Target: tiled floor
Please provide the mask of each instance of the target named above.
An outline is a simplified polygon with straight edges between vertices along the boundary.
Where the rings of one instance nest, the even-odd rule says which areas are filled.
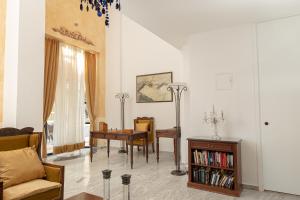
[[[170,172],[174,167],[174,162],[171,153],[161,152],[161,162],[157,165],[155,154],[149,154],[149,162],[147,165],[141,151],[138,153],[135,149],[134,158],[134,168],[132,171],[130,168],[129,160],[125,154],[118,154],[116,149],[112,149],[110,159],[107,158],[106,153],[106,149],[101,149],[95,154],[93,163],[89,163],[89,158],[87,150],[84,150],[81,157],[74,159],[62,161],[53,161],[57,164],[63,164],[66,166],[65,183],[65,198],[69,197],[84,191],[93,194],[102,196],[103,184],[101,171],[108,168],[112,170],[111,187],[111,200],[122,200],[122,187],[120,175],[127,173],[132,174],[131,190],[132,200],[231,200],[235,199],[244,200],[300,200],[300,196],[296,196],[272,192],[260,192],[252,190],[243,190],[241,197],[237,198],[216,194],[189,188],[186,186],[187,180],[187,176],[179,177],[172,176]],[[49,160],[52,160],[56,157],[50,157]]]

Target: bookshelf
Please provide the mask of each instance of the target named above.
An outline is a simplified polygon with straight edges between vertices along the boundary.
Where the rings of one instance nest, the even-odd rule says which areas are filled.
[[[204,190],[223,194],[233,196],[239,197],[241,192],[241,184],[242,180],[241,171],[241,139],[223,138],[220,140],[214,140],[210,138],[204,137],[195,137],[193,138],[188,138],[188,166],[189,174],[187,186],[192,188]]]

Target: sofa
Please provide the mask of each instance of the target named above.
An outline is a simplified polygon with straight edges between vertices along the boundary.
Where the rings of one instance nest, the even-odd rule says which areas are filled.
[[[0,200],[63,200],[64,192],[64,166],[55,165],[41,161],[41,141],[42,133],[34,132],[33,128],[28,127],[23,129],[9,128],[4,128],[0,129]],[[33,177],[40,175],[40,178],[31,178]],[[11,173],[7,174],[10,169]],[[21,161],[23,157],[24,161]],[[5,169],[9,167],[9,170]]]

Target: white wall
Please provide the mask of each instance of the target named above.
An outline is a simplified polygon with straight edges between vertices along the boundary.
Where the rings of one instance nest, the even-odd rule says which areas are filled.
[[[186,138],[196,136],[211,136],[213,132],[212,128],[203,122],[204,112],[211,112],[213,103],[217,110],[224,110],[225,120],[219,131],[222,137],[242,138],[242,166],[243,184],[262,187],[262,164],[259,105],[259,96],[257,50],[257,36],[255,24],[245,25],[193,35],[189,37],[181,52],[127,17],[123,15],[122,22],[122,31],[113,37],[108,34],[107,47],[110,51],[107,51],[107,119],[113,128],[119,127],[120,120],[119,102],[114,99],[114,94],[120,90],[129,92],[131,97],[126,104],[126,127],[133,128],[132,120],[138,116],[153,116],[156,120],[156,128],[168,128],[175,125],[175,107],[173,103],[141,104],[136,103],[135,94],[136,75],[170,71],[174,72],[174,80],[187,82],[188,92],[184,93],[182,105],[182,162],[187,164],[187,145]],[[227,90],[217,90],[216,85],[218,74],[232,74],[232,87]],[[166,151],[173,151],[172,141],[164,140],[161,150]],[[118,57],[118,49],[122,48],[122,58]],[[122,36],[122,45],[117,44]],[[116,30],[110,27],[109,33]]]
[[[106,103],[105,101],[106,109],[106,121],[108,124],[109,128],[120,128],[120,102],[114,96],[121,91],[121,78],[120,61],[121,63],[120,56],[120,12],[110,12],[110,26],[106,30],[106,46],[105,44],[106,50],[106,65],[105,69],[106,73]]]
[[[135,95],[137,75],[171,71],[174,73],[174,81],[186,81],[189,89],[183,96],[182,109],[182,124],[183,128],[182,135],[182,162],[187,163],[187,145],[186,138],[199,135],[212,135],[212,129],[203,123],[203,113],[211,110],[213,104],[224,111],[226,120],[220,132],[222,137],[237,137],[243,139],[242,151],[243,165],[243,184],[258,185],[257,141],[259,136],[258,121],[258,98],[257,85],[256,33],[254,24],[200,34],[192,35],[181,52],[141,26],[125,16],[122,17],[122,35],[120,36],[120,26],[119,22],[120,16],[113,14],[107,37],[107,98],[107,121],[112,128],[120,128],[120,120],[119,103],[113,95],[121,90],[129,92],[131,98],[126,102],[126,128],[133,128],[133,119],[139,116],[155,116],[156,128],[169,128],[175,126],[175,108],[174,103],[158,103],[144,104],[136,103]],[[228,73],[233,75],[233,85],[230,91],[216,91],[216,73]],[[161,151],[173,151],[173,144],[171,140],[166,139],[161,142]],[[118,57],[120,47],[122,51],[122,58]],[[122,44],[117,44],[122,36]],[[122,69],[119,68],[122,63]]]
[[[28,126],[34,127],[36,131],[42,131],[43,127],[43,96],[44,74],[44,48],[45,26],[45,0],[37,1],[32,0],[24,1],[13,1],[7,1],[8,6],[7,6],[6,41],[4,87],[4,119],[3,126],[11,126],[21,128]]]
[[[188,82],[189,90],[185,97],[184,112],[183,116],[184,120],[183,127],[183,162],[187,162],[187,147],[185,138],[193,136],[212,136],[213,130],[203,122],[204,112],[208,112],[212,110],[213,103],[218,110],[222,109],[225,114],[225,122],[220,131],[221,137],[233,137],[243,139],[242,146],[242,158],[243,184],[258,185],[257,154],[257,139],[259,135],[257,110],[258,100],[257,96],[256,79],[257,62],[256,55],[256,38],[254,25],[247,25],[238,27],[215,31],[205,33],[191,36],[188,41],[183,50],[185,60],[184,73],[184,79]],[[220,91],[216,89],[216,73],[228,73],[233,75],[232,89],[228,90]]]
[[[126,16],[122,16],[122,35],[120,36],[115,35],[119,30],[115,27],[117,24],[116,14],[114,12],[111,19],[111,25],[107,31],[107,63],[106,67],[107,71],[107,90],[106,105],[107,121],[110,127],[115,128],[120,128],[120,104],[114,97],[114,96],[122,86],[122,90],[129,93],[130,97],[125,106],[125,128],[133,128],[133,119],[137,117],[147,116],[155,118],[155,123],[156,129],[170,128],[175,126],[175,108],[174,103],[152,103],[144,104],[136,103],[136,76],[139,75],[166,72],[173,72],[174,81],[179,81],[180,77],[179,71],[183,63],[181,52],[152,33],[130,19]],[[163,151],[173,151],[173,141],[168,139],[162,139],[160,149]],[[120,40],[118,37],[122,37],[122,42],[121,46],[122,52],[122,56],[118,59],[118,53],[120,46],[116,43]],[[120,59],[122,68],[121,71],[118,65],[119,59]],[[121,86],[118,86],[118,78],[121,78]]]
[[[17,88],[18,66],[18,57],[19,35],[19,18],[20,0],[11,0],[6,2],[7,6],[6,19],[5,47],[4,64],[4,75],[3,98],[3,127],[15,127],[17,118]]]
[[[127,17],[123,16],[122,43],[122,63],[123,68],[122,72],[124,90],[128,92],[131,96],[126,107],[127,111],[126,124],[127,127],[133,128],[133,118],[146,116],[155,118],[155,125],[156,129],[161,129],[174,127],[176,125],[175,120],[175,106],[174,102],[158,103],[136,103],[136,76],[139,75],[166,72],[173,72],[173,81],[180,81],[180,69],[183,63],[183,58],[180,51],[144,28]],[[160,139],[160,149],[163,151],[173,151],[173,141],[169,139]]]

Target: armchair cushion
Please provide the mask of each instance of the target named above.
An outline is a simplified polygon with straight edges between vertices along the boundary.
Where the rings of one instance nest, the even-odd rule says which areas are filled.
[[[0,151],[0,180],[3,180],[4,184],[4,189],[18,184],[37,179],[45,177],[45,172],[44,167],[39,159],[36,150],[31,147],[16,150],[6,151]]]
[[[61,187],[61,183],[52,182],[40,179],[36,179],[31,181],[17,185],[8,188],[4,190],[3,194],[4,200],[14,200],[33,199],[34,196],[40,196],[39,200],[40,199],[44,199],[42,200],[49,199],[56,199],[58,198],[60,193],[56,191],[58,190],[59,191]],[[52,198],[48,198],[51,194]]]
[[[61,181],[62,172],[63,173],[60,168],[44,165],[44,167],[46,174],[46,180],[54,182],[58,182],[59,184]]]
[[[136,126],[136,131],[149,131],[149,123],[137,123]]]

